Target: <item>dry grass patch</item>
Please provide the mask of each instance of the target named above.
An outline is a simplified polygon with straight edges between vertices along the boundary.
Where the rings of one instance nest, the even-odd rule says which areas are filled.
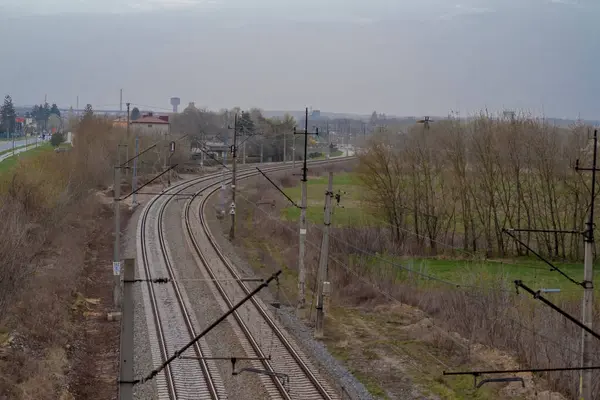
[[[4,238],[0,243],[0,329],[3,344],[0,348],[0,398],[48,400],[79,398],[109,399],[114,397],[119,329],[117,325],[94,327],[82,323],[111,305],[99,293],[111,291],[103,284],[111,285],[110,251],[101,252],[95,248],[98,244],[109,250],[112,242],[112,206],[99,201],[95,193],[99,190],[105,191],[113,176],[117,144],[123,137],[124,131],[112,128],[107,122],[100,119],[93,119],[76,127],[75,146],[66,153],[44,152],[19,159],[11,170],[0,176],[0,234]],[[81,397],[77,384],[82,374],[86,374],[84,385],[89,393]],[[99,383],[95,378],[99,369],[112,377]],[[85,334],[91,331],[108,339],[103,342]],[[76,356],[82,352],[89,357],[79,365]],[[103,356],[112,361],[103,365]]]
[[[571,366],[578,361],[577,354],[570,347],[578,333],[574,326],[567,324],[538,302],[522,294],[518,297],[504,276],[464,275],[459,288],[399,272],[397,268],[376,266],[356,249],[362,249],[370,254],[402,254],[387,234],[379,229],[333,228],[334,239],[330,242],[329,280],[333,283],[332,311],[329,315],[326,334],[330,351],[344,362],[373,393],[391,398],[420,398],[414,391],[423,391],[434,397],[445,398],[533,398],[545,388],[571,395],[576,391],[574,373],[556,373],[527,378],[525,391],[515,385],[488,384],[475,392],[472,377],[444,377],[443,370],[472,369],[504,369],[516,365],[540,368],[560,365]],[[244,245],[251,263],[262,277],[278,269],[284,269],[284,288],[292,302],[296,295],[298,226],[281,220],[279,212],[286,204],[285,199],[276,200],[276,208],[252,205],[274,195],[259,184],[249,183],[242,188],[237,210],[239,218],[236,242]],[[307,277],[307,324],[312,326],[314,317],[311,297],[315,287],[321,237],[320,230],[313,226],[308,230],[306,259]],[[579,314],[578,305],[565,298],[557,299],[558,305],[575,315]],[[540,399],[558,396],[547,392]],[[281,184],[286,178],[274,176]]]
[[[497,369],[519,368],[519,364],[508,354],[479,345],[468,348],[467,341],[455,332],[449,332],[438,326],[423,312],[408,306],[395,304],[385,304],[367,308],[333,308],[326,322],[326,345],[335,356],[344,361],[349,368],[365,385],[373,395],[391,399],[433,398],[450,399],[541,399],[540,392],[555,399],[563,398],[557,393],[543,392],[539,384],[545,385],[530,374],[521,374],[527,386],[523,389],[520,383],[500,384],[487,384],[479,389],[474,389],[472,376],[443,376],[442,372],[450,370]]]

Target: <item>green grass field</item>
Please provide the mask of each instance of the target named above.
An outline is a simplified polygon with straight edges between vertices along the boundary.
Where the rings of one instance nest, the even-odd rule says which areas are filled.
[[[54,149],[48,144],[43,144],[38,147],[15,155],[14,157],[10,157],[0,162],[0,174],[8,173],[17,164],[20,159],[34,157],[39,154],[45,152],[51,151]]]
[[[34,141],[32,141],[26,145],[18,146],[17,146],[13,149],[15,150],[24,149],[22,148],[30,147],[34,146],[36,142]],[[0,151],[0,156],[3,155],[10,153],[13,151],[12,147],[11,149]],[[39,143],[38,146],[40,146],[44,145],[44,143]]]
[[[382,255],[377,257],[369,256],[356,256],[370,268],[386,272],[400,279],[414,279],[425,285],[445,285],[424,278],[419,279],[419,273],[433,276],[446,281],[479,286],[485,283],[501,280],[509,282],[507,289],[514,289],[513,280],[521,280],[533,289],[550,288],[561,288],[561,294],[548,293],[549,298],[574,294],[581,296],[581,287],[576,285],[535,257],[526,257],[494,261],[476,261],[452,259],[398,258]],[[342,191],[341,207],[335,206],[332,224],[339,226],[370,226],[385,223],[372,216],[361,205],[361,181],[356,173],[341,173],[334,176],[334,192]],[[308,221],[322,225],[324,216],[324,199],[328,179],[325,175],[318,177],[309,177],[307,184],[307,198],[308,202],[307,217]],[[577,281],[583,280],[583,263],[564,263],[556,262],[555,265]],[[282,218],[292,221],[298,221],[300,214],[300,209],[290,206],[282,210]],[[301,198],[301,187],[284,188],[286,194],[299,203]],[[415,273],[408,272],[400,266],[412,269]],[[600,268],[596,268],[597,274],[600,279]]]
[[[332,220],[333,224],[339,226],[356,225],[361,226],[377,224],[377,220],[363,209],[361,205],[361,186],[359,178],[356,174],[348,173],[335,174],[333,183],[334,193],[341,191],[341,200],[339,205],[337,205],[335,199]],[[327,189],[328,177],[325,175],[318,177],[309,177],[307,184],[307,220],[314,223],[323,223],[325,194]],[[295,207],[291,206],[286,208],[282,212],[282,217],[287,220],[296,221],[300,218],[300,210]],[[301,197],[301,187],[296,187],[284,189],[284,192],[298,203],[300,203]]]
[[[467,286],[485,287],[494,282],[506,282],[505,289],[510,290],[515,290],[514,280],[522,280],[524,284],[535,290],[544,289],[560,289],[560,293],[548,293],[544,295],[550,299],[560,296],[573,296],[580,298],[583,289],[569,280],[540,260],[526,257],[502,260],[471,260],[420,258],[402,258],[382,255],[376,256],[356,256],[374,273],[383,272],[399,280],[410,280],[426,286],[447,286],[446,283],[429,279],[428,275],[445,281]],[[573,263],[553,262],[556,267],[579,283],[583,280],[583,263]],[[595,279],[600,279],[600,270],[596,267]]]

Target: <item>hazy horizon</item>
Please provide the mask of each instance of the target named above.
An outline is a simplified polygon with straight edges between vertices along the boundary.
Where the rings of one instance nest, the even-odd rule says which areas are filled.
[[[45,96],[62,107],[75,106],[77,95],[81,109],[87,102],[98,108],[119,108],[119,89],[123,88],[123,101],[169,110],[169,97],[181,97],[181,109],[191,102],[213,109],[254,106],[268,110],[302,110],[306,105],[329,112],[369,114],[374,110],[392,115],[447,115],[451,109],[466,115],[486,108],[495,111],[505,108],[529,111],[554,117],[596,119],[600,116],[593,97],[600,85],[600,80],[592,74],[599,31],[594,22],[600,15],[600,5],[590,1],[560,0],[485,0],[456,3],[437,0],[384,1],[329,1],[225,0],[204,1],[184,0],[91,1],[56,0],[52,7],[27,0],[15,4],[0,0],[0,33],[12,39],[5,42],[0,70],[0,94],[11,94],[16,104],[28,105],[43,102]]]

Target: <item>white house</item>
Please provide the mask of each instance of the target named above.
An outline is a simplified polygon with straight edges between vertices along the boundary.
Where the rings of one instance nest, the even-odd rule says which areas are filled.
[[[140,133],[146,135],[165,134],[169,134],[169,125],[168,118],[163,119],[152,115],[147,115],[149,116],[144,116],[134,121],[130,122],[132,130]]]

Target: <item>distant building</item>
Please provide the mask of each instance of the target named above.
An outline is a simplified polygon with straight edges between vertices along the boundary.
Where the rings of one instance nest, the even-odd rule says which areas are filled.
[[[119,127],[126,128],[127,126],[127,117],[120,117],[112,121],[113,128],[114,127]]]
[[[229,152],[230,147],[225,145],[225,143],[218,141],[208,141],[204,143],[198,142],[192,142],[191,149],[192,155],[196,154],[200,155],[202,153],[211,155],[220,159],[222,159],[225,154]],[[204,158],[212,158],[208,156]],[[193,157],[194,158],[200,158],[198,157]]]
[[[148,114],[143,116],[134,121],[130,122],[132,128],[141,134],[147,135],[162,134],[169,134],[169,125],[170,125],[168,116],[154,116],[152,112]]]
[[[18,132],[23,132],[24,129],[26,124],[26,119],[22,117],[16,117],[15,122],[15,131]]]

